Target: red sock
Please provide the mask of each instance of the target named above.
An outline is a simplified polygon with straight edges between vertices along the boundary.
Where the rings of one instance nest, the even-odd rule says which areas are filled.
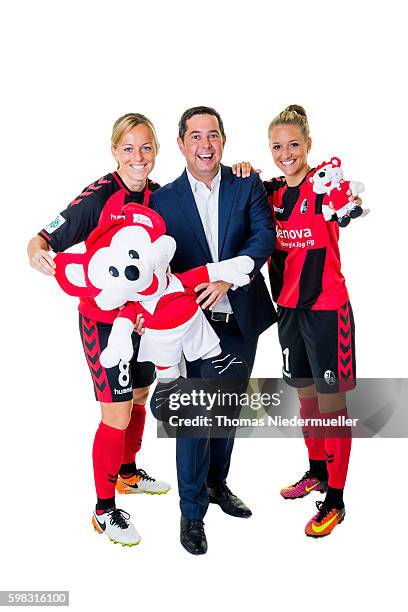
[[[337,489],[343,489],[345,484],[348,468],[351,445],[351,427],[344,425],[330,425],[325,427],[325,448],[327,467],[329,476],[328,483],[329,487]],[[321,414],[321,417],[325,419],[337,419],[342,416],[348,419],[347,408],[338,411]]]
[[[323,432],[320,432],[320,438],[319,435],[318,427],[309,426],[311,425],[302,427],[305,443],[308,450],[309,459],[314,460],[325,460],[325,442]],[[320,418],[317,396],[311,398],[299,398],[300,402],[300,417],[303,419],[310,418]]]
[[[141,447],[144,428],[146,415],[146,410],[144,405],[140,405],[134,404],[132,409],[130,421],[125,432],[125,440],[122,464],[130,464],[134,462],[137,453]]]
[[[125,431],[111,427],[101,422],[95,436],[93,448],[93,458],[94,474],[97,497],[101,499],[113,498],[115,495],[115,487],[118,474],[122,459],[123,452]]]

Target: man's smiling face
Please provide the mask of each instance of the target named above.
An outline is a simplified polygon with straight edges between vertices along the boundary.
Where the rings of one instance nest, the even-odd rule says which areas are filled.
[[[223,152],[226,137],[222,137],[217,117],[209,114],[198,114],[187,120],[187,129],[183,141],[179,136],[178,141],[179,148],[186,159],[188,169],[195,178],[204,182],[210,182],[218,172]]]

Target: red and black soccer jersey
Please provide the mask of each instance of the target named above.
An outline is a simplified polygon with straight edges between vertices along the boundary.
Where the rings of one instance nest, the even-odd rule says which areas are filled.
[[[322,196],[314,193],[306,176],[298,186],[289,188],[284,177],[275,178],[264,183],[276,225],[276,248],[270,259],[269,272],[273,298],[279,305],[289,308],[297,308],[319,310],[335,310],[348,301],[348,294],[341,270],[340,254],[338,246],[339,230],[337,223],[325,221],[322,212]]]
[[[64,251],[76,244],[85,241],[96,227],[104,223],[121,217],[127,204],[134,203],[149,205],[150,194],[159,188],[158,184],[148,179],[146,187],[142,192],[136,192],[128,189],[116,171],[106,175],[85,188],[80,195],[71,202],[66,209],[61,212],[57,218],[40,231],[39,235],[47,241],[53,251],[58,252]],[[83,315],[100,322],[112,324],[119,310],[106,311],[100,310],[92,298],[80,298],[79,310]]]

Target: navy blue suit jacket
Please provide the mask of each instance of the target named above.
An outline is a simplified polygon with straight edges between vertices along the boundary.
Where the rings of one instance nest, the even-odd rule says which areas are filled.
[[[218,245],[219,259],[224,260],[240,255],[249,255],[255,262],[255,267],[250,284],[235,291],[229,290],[228,296],[239,327],[244,337],[253,338],[259,335],[277,320],[276,313],[260,269],[274,250],[275,244],[275,231],[271,212],[265,190],[259,176],[255,173],[246,179],[238,178],[233,174],[231,168],[221,165],[221,179],[219,195],[219,226]],[[150,207],[158,212],[165,221],[168,235],[172,236],[177,242],[177,248],[170,266],[173,272],[181,272],[212,262],[212,258],[186,171],[173,182],[155,191],[150,197]]]

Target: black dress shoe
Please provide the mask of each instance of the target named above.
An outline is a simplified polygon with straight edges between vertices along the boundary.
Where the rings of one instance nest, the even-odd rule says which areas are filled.
[[[208,486],[209,499],[210,503],[215,503],[219,505],[224,512],[232,516],[243,518],[247,518],[253,515],[251,511],[237,496],[233,494],[225,484],[213,488]]]
[[[181,516],[180,529],[180,540],[182,545],[189,553],[197,555],[204,554],[207,552],[207,542],[204,528],[204,524],[202,520],[187,519]]]

